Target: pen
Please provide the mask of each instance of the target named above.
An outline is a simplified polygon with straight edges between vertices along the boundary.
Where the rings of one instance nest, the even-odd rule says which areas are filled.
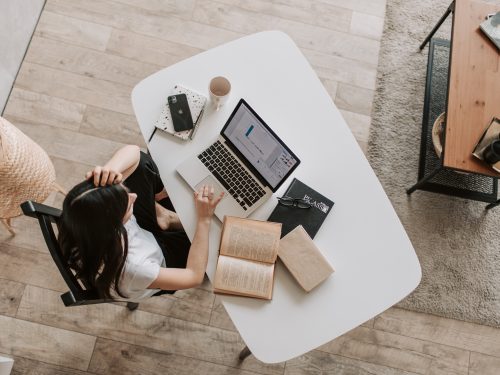
[[[189,136],[190,141],[191,140],[193,139],[196,132],[200,124],[202,117],[204,113],[204,108],[203,108],[200,113],[196,122],[196,124],[194,128]]]

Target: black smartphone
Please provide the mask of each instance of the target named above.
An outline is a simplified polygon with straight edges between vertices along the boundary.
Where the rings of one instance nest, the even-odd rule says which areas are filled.
[[[193,122],[186,94],[179,94],[177,95],[173,95],[168,97],[168,102],[172,119],[174,130],[178,132],[193,129]]]

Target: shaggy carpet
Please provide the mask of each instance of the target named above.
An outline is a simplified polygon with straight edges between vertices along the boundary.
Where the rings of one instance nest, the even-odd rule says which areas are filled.
[[[418,190],[409,198],[404,190],[416,182],[417,177],[428,47],[419,53],[418,47],[449,5],[450,0],[388,0],[384,30],[382,39],[368,150],[368,158],[385,189],[413,244],[421,263],[423,274],[421,283],[411,295],[399,303],[398,307],[499,327],[500,322],[500,207],[487,212],[483,203]],[[438,36],[449,39],[451,16]]]

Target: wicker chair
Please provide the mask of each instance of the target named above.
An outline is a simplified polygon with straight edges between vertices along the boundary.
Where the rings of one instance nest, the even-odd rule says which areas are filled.
[[[11,225],[11,219],[22,214],[20,204],[25,201],[30,200],[37,202],[43,202],[53,190],[65,194],[64,190],[56,183],[55,169],[47,153],[37,144],[4,118],[0,117],[0,219],[12,235],[16,234]]]

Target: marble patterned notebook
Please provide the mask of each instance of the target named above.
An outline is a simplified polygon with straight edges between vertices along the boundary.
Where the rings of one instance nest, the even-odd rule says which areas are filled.
[[[200,123],[203,112],[207,99],[205,96],[181,85],[178,84],[173,87],[172,95],[182,94],[186,94],[194,125],[193,129],[179,132],[175,132],[167,99],[165,97],[165,104],[159,117],[155,123],[155,127],[168,133],[185,141],[192,139]]]

